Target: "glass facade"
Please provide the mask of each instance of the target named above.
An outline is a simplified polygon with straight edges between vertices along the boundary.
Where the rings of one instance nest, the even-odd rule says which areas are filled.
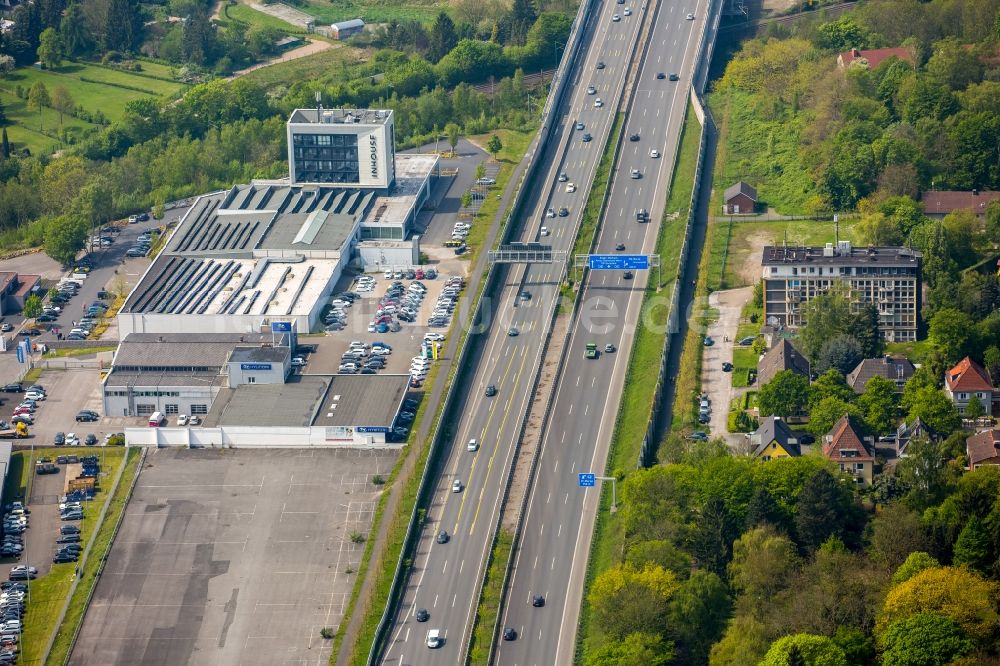
[[[353,134],[293,134],[293,156],[296,182],[339,183],[359,183],[359,168],[357,136]]]

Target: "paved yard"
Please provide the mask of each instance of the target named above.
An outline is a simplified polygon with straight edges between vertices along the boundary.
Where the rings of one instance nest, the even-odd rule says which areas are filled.
[[[75,665],[142,664],[327,664],[332,642],[320,638],[322,627],[338,628],[364,545],[352,542],[351,533],[368,534],[380,487],[372,483],[373,475],[387,476],[396,458],[396,451],[159,449],[150,452],[87,615],[70,663]]]
[[[731,401],[738,393],[746,389],[732,389],[732,373],[722,371],[722,362],[732,362],[734,341],[739,324],[742,307],[752,296],[752,286],[736,289],[714,292],[709,295],[709,307],[719,310],[719,319],[708,327],[707,334],[715,340],[714,346],[703,348],[702,374],[702,391],[707,392],[711,401],[711,420],[708,426],[711,436],[724,438],[732,445],[739,443],[743,438],[742,434],[729,434],[727,428],[727,417]]]

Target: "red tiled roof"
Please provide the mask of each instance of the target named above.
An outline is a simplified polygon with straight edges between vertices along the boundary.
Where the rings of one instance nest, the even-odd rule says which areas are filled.
[[[967,209],[972,211],[977,215],[984,215],[990,202],[995,201],[1000,201],[1000,191],[927,191],[922,194],[921,199],[926,214],[947,214],[956,210]]]
[[[840,54],[838,59],[842,62],[844,67],[846,67],[856,60],[863,59],[867,62],[870,69],[875,69],[883,62],[889,58],[894,56],[902,60],[913,64],[915,59],[913,51],[909,48],[905,47],[897,47],[893,48],[888,48],[869,50],[862,50],[854,49]]]
[[[966,442],[970,468],[983,464],[1000,464],[1000,429],[992,429],[980,432],[967,438]]]
[[[836,462],[846,461],[859,462],[874,461],[874,457],[864,440],[861,432],[850,416],[845,414],[834,426],[823,442],[823,454],[829,459]],[[850,455],[845,454],[846,450],[855,452]]]
[[[993,391],[993,386],[985,370],[967,356],[947,372],[945,379],[947,387],[951,392],[960,391]]]

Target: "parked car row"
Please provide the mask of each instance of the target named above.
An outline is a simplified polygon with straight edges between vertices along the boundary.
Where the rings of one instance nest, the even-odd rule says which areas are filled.
[[[12,417],[10,421],[11,427],[16,427],[15,424],[22,423],[28,426],[34,425],[36,414],[41,402],[45,401],[47,396],[43,386],[36,384],[28,387],[23,399],[13,410]],[[19,384],[10,384],[5,387],[6,391],[11,392],[10,389],[21,386]]]
[[[447,327],[450,323],[453,311],[457,305],[458,298],[461,291],[464,287],[464,279],[458,275],[448,278],[442,291],[438,298],[436,305],[429,318],[428,325],[432,327]]]
[[[415,417],[416,410],[419,404],[417,400],[412,398],[408,398],[403,401],[402,410],[397,417],[396,423],[390,436],[390,439],[398,441],[405,441],[408,436],[410,425]]]
[[[24,628],[24,618],[26,598],[28,590],[26,584],[18,581],[28,580],[38,574],[34,567],[18,566],[10,573],[10,580],[0,583],[0,665],[16,664],[19,652],[19,646],[21,634]]]
[[[29,509],[20,502],[14,502],[9,510],[4,513],[2,526],[3,530],[3,540],[0,546],[0,557],[10,557],[19,558],[23,551],[23,534],[30,526]]]
[[[138,236],[134,244],[126,251],[125,256],[135,258],[148,256],[151,250],[153,240],[151,231],[145,231]]]
[[[351,341],[347,351],[342,355],[338,373],[345,374],[374,374],[385,367],[386,359],[392,352],[392,347],[386,343],[378,341],[371,343],[359,341]]]
[[[346,326],[348,314],[348,310],[352,307],[355,301],[360,298],[360,294],[353,291],[346,291],[336,295],[330,304],[330,308],[324,316],[324,322],[327,331],[337,331],[341,330]],[[302,359],[301,365],[305,365],[305,360],[301,357],[295,357]],[[293,365],[299,365],[294,358]]]

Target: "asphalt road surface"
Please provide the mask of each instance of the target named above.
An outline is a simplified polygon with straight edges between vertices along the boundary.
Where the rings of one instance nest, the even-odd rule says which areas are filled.
[[[564,267],[560,263],[510,268],[492,310],[493,315],[464,402],[456,411],[462,415],[447,453],[418,546],[400,610],[381,662],[388,664],[436,664],[460,662],[476,608],[479,583],[501,506],[501,496],[540,359],[540,352]],[[623,92],[626,66],[638,35],[642,17],[637,6],[633,16],[623,17],[623,6],[610,4],[599,9],[586,29],[589,40],[583,46],[574,75],[575,88],[557,112],[561,118],[546,153],[540,156],[545,165],[527,198],[537,203],[522,226],[521,241],[544,241],[558,250],[571,250],[582,212]],[[435,651],[426,648],[426,634],[429,629],[438,629],[445,643]],[[568,216],[546,218],[546,208],[568,208]],[[578,187],[572,194],[557,178],[561,171]],[[429,621],[417,622],[413,614],[422,607],[430,613]],[[483,392],[488,384],[495,384],[498,395],[488,399]],[[435,538],[442,529],[450,535],[449,543],[439,544]],[[477,452],[467,452],[467,442],[474,438],[480,443]],[[453,481],[461,482],[461,492],[453,492]],[[620,22],[610,20],[615,12],[622,15]],[[528,300],[520,299],[522,290],[531,294]],[[587,94],[588,85],[596,87],[594,94]],[[597,70],[597,61],[604,61],[605,68]],[[601,107],[594,106],[597,97],[604,101]],[[593,138],[588,142],[581,140],[588,132]],[[540,236],[543,225],[551,234]],[[576,121],[584,124],[584,129],[576,129]]]
[[[572,664],[586,564],[600,490],[579,488],[578,473],[602,474],[624,383],[632,340],[637,326],[645,325],[639,313],[647,274],[637,271],[634,279],[626,279],[622,271],[593,271],[582,286],[584,310],[570,336],[567,360],[563,368],[543,440],[543,447],[511,579],[502,627],[517,630],[517,640],[500,642],[497,663],[510,666]],[[703,0],[688,7],[662,2],[659,7],[646,57],[642,63],[619,163],[595,253],[615,254],[620,243],[628,254],[649,254],[655,250],[657,225],[636,223],[635,208],[647,208],[655,221],[662,217],[684,115],[706,4]],[[602,352],[596,361],[584,359],[585,344],[594,341]],[[544,596],[545,607],[532,607],[534,595]],[[609,342],[618,350],[608,354],[602,351]],[[678,73],[680,81],[669,82],[669,73]],[[695,13],[695,20],[685,20],[687,12]],[[658,71],[667,74],[666,80],[657,79]],[[659,151],[660,158],[651,157],[651,150]],[[637,142],[627,138],[638,133]]]

